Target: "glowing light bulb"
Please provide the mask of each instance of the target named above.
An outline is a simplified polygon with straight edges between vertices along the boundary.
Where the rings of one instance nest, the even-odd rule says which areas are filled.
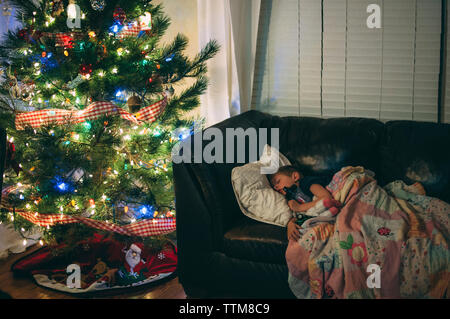
[[[43,240],[40,240],[39,243],[42,247],[44,244]]]
[[[113,75],[114,74],[118,73],[118,69],[117,68],[113,68],[112,71]]]
[[[27,245],[27,241],[28,240],[24,239],[23,244],[25,247]]]

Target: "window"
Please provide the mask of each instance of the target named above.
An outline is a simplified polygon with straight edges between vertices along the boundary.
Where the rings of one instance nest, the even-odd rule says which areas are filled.
[[[438,121],[439,80],[441,52],[441,21],[442,15],[441,0],[262,0],[252,103],[252,108],[278,115],[292,115],[325,117],[365,117],[383,120],[399,120]],[[367,27],[367,19],[373,12],[366,12],[369,4],[379,4],[381,16],[381,29]],[[450,114],[450,105],[446,109]]]

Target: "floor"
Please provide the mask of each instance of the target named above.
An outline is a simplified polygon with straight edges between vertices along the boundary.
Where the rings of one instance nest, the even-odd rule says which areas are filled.
[[[14,278],[13,274],[10,270],[12,264],[18,259],[40,248],[39,244],[28,248],[25,253],[11,255],[5,260],[0,260],[0,290],[8,294],[15,299],[72,299],[81,297],[55,291],[41,287],[35,284],[31,278]],[[177,277],[158,283],[157,285],[137,288],[131,292],[125,293],[121,292],[115,295],[109,292],[108,294],[96,296],[95,298],[130,299],[185,299],[186,295]]]

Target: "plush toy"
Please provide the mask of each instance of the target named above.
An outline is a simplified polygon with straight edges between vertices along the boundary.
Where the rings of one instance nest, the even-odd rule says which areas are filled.
[[[114,269],[109,269],[103,276],[102,278],[97,281],[100,282],[106,282],[109,287],[113,287],[116,283],[116,274],[118,270],[117,268],[112,268]]]
[[[97,258],[97,263],[90,272],[97,278],[103,276],[109,269],[105,262],[102,261],[101,258]]]

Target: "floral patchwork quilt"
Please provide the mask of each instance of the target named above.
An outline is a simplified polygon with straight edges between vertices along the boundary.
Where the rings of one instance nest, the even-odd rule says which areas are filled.
[[[334,223],[321,223],[307,230],[298,241],[290,241],[286,253],[286,258],[289,271],[289,285],[294,294],[299,298],[448,298],[450,281],[449,225],[450,205],[441,200],[427,196],[421,184],[406,185],[403,181],[395,181],[383,187],[378,186],[373,174],[361,167],[345,167],[335,174],[332,181],[327,187],[335,199],[340,201],[343,205]]]

